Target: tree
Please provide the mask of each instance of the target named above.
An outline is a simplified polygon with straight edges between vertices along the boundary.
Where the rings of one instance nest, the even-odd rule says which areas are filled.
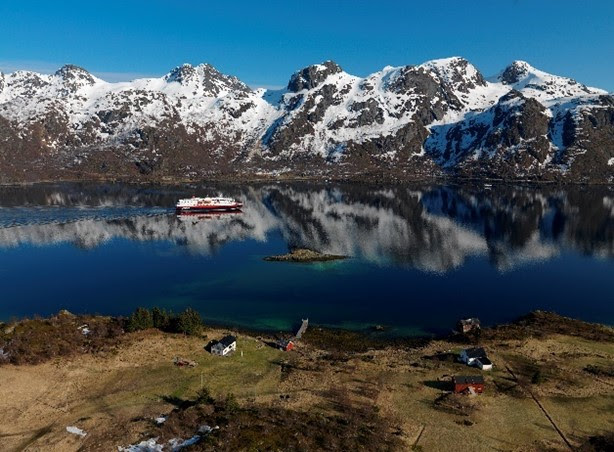
[[[161,309],[157,307],[153,307],[152,313],[153,327],[163,331],[167,331],[170,327],[171,320],[171,316],[165,309]]]
[[[151,312],[147,308],[138,307],[130,316],[127,321],[126,328],[130,332],[147,329],[149,328],[153,328],[154,324]]]
[[[237,412],[240,408],[239,404],[234,394],[232,393],[228,393],[224,402],[225,408],[225,410],[229,413],[233,413]]]
[[[194,403],[197,405],[211,404],[214,403],[214,399],[211,395],[210,391],[207,387],[203,387],[198,390]]]
[[[180,314],[177,319],[177,332],[189,335],[197,335],[201,333],[202,329],[202,321],[199,313],[192,308],[188,308]]]

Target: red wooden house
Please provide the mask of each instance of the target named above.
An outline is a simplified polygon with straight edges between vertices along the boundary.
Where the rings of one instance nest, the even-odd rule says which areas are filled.
[[[484,390],[484,378],[481,376],[453,376],[454,392],[456,393],[475,392],[473,393],[481,394]]]

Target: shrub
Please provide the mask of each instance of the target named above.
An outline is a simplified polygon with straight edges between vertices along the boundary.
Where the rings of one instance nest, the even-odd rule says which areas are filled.
[[[224,404],[225,411],[229,413],[236,413],[239,409],[240,407],[236,398],[234,394],[233,393],[229,393],[226,397]]]
[[[198,405],[211,404],[215,401],[210,392],[208,388],[204,387],[203,387],[198,390],[196,397],[194,401],[194,404]]]
[[[177,319],[176,326],[176,332],[177,332],[189,335],[197,335],[201,333],[202,329],[202,321],[199,313],[192,308],[188,308],[180,314]]]
[[[154,326],[153,318],[151,312],[145,308],[139,307],[130,316],[127,320],[126,327],[127,331],[133,332],[150,328],[153,328]]]
[[[172,314],[169,314],[165,309],[161,309],[155,306],[152,310],[152,315],[153,327],[163,331],[168,331],[171,325],[171,320]]]

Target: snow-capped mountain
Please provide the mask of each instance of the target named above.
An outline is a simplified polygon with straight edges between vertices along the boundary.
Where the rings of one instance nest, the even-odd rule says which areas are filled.
[[[285,90],[253,90],[235,77],[222,74],[209,64],[179,66],[162,77],[110,84],[71,64],[50,75],[24,71],[0,75],[0,181],[40,180],[53,177],[69,179],[114,178],[147,179],[281,175],[293,176],[426,178],[448,175],[575,181],[614,182],[614,97],[607,92],[537,70],[525,62],[515,61],[497,76],[487,79],[465,59],[455,57],[430,61],[417,66],[389,67],[363,78],[348,74],[332,61],[306,67],[292,75]]]

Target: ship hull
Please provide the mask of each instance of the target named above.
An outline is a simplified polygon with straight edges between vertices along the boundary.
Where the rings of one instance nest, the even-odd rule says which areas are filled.
[[[176,207],[176,213],[193,213],[216,212],[229,212],[238,211],[242,208],[242,204],[238,203],[237,204],[225,205],[214,205],[192,206],[188,206]]]

